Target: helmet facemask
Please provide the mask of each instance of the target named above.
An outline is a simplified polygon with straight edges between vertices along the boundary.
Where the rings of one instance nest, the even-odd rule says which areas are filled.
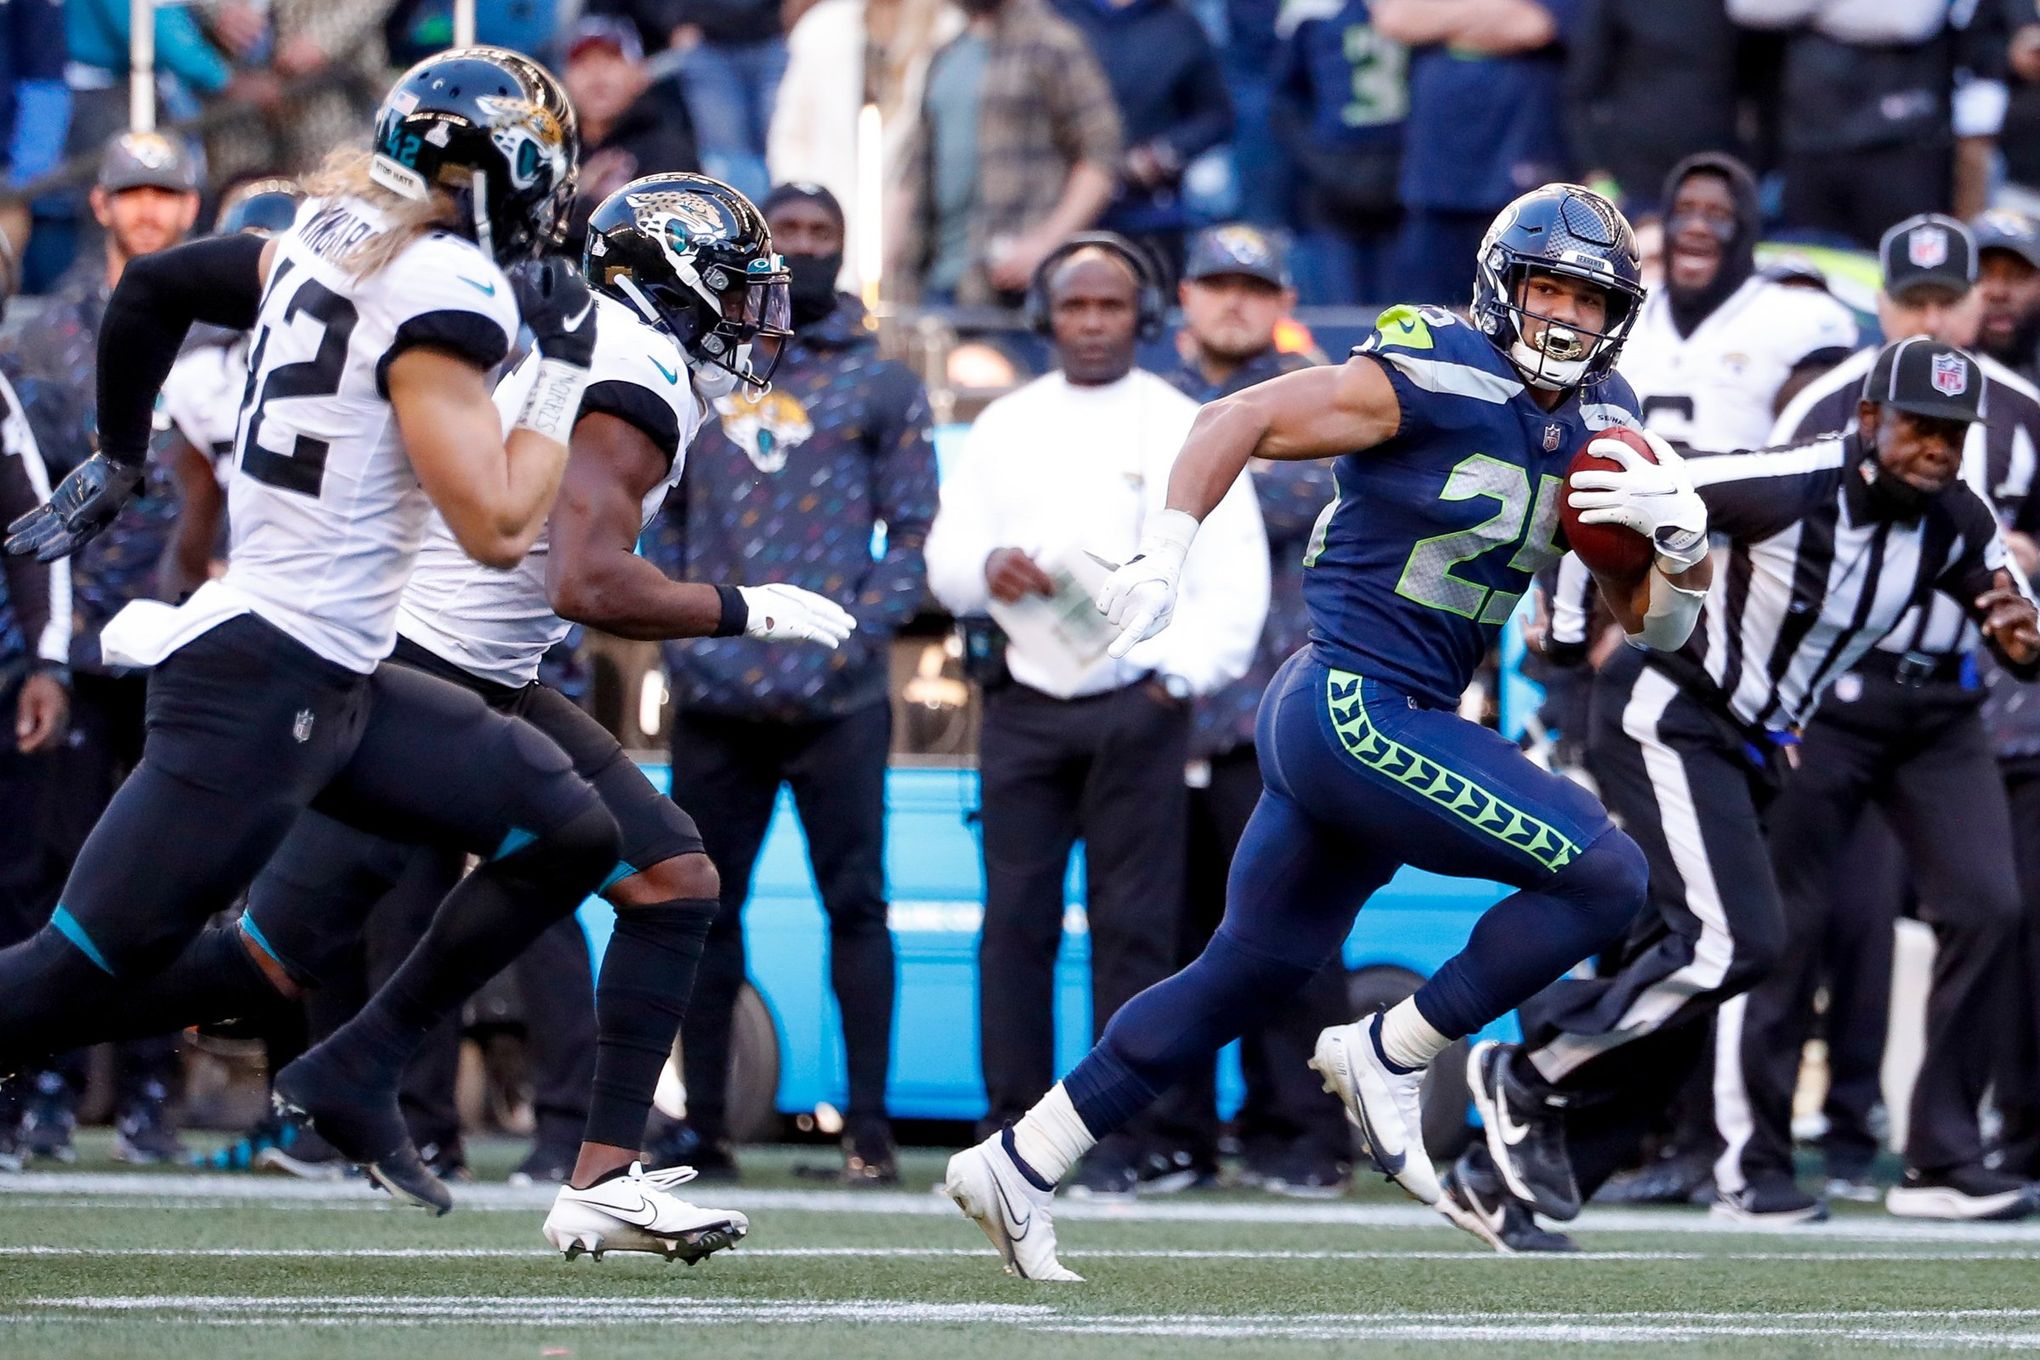
[[[1489,305],[1489,316],[1499,313],[1504,334],[1495,337],[1528,386],[1548,391],[1567,391],[1611,371],[1638,313],[1637,296],[1607,279],[1538,262],[1512,262],[1501,270],[1494,290],[1499,302]],[[1532,311],[1519,300],[1520,289],[1532,275],[1540,273],[1579,279],[1601,290],[1606,316],[1599,331]],[[1527,338],[1533,328],[1537,333],[1536,341]],[[1535,329],[1524,323],[1537,322]]]

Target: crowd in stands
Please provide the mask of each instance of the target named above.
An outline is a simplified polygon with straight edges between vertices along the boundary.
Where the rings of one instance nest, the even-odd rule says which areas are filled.
[[[1304,305],[1460,300],[1465,260],[1494,211],[1530,185],[1570,178],[1613,192],[1634,215],[1653,215],[1665,172],[1694,151],[1732,151],[1761,173],[1766,236],[1870,249],[1891,223],[1923,210],[1969,216],[2040,181],[2039,97],[2040,13],[2019,0],[959,0],[508,0],[479,6],[479,39],[533,52],[562,70],[580,107],[587,147],[582,186],[590,202],[637,173],[699,168],[759,197],[772,182],[820,182],[844,204],[851,226],[843,282],[857,288],[866,232],[883,220],[886,297],[903,302],[1015,304],[1033,266],[1070,232],[1099,226],[1135,237],[1177,274],[1187,230],[1216,221],[1245,221],[1289,235]],[[211,186],[305,169],[355,125],[391,70],[451,41],[451,0],[193,0],[158,9],[156,51],[159,118],[201,129]],[[47,291],[98,232],[76,183],[129,113],[127,0],[17,0],[0,20],[0,145],[8,191],[41,190],[0,210],[30,292]],[[859,110],[877,108],[882,175],[860,174]],[[54,185],[50,173],[69,163],[83,172]]]

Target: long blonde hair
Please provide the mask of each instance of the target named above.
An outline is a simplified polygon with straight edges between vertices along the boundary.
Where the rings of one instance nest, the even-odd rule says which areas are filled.
[[[456,224],[458,208],[450,195],[435,186],[426,200],[406,199],[375,181],[369,173],[373,154],[361,148],[341,148],[330,153],[322,164],[303,179],[306,196],[323,198],[354,197],[369,203],[387,216],[390,226],[362,240],[341,262],[357,279],[366,278],[390,264],[407,246],[432,230]]]

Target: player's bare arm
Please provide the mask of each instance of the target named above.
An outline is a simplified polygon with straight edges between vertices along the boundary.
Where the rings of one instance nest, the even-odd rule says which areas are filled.
[[[485,371],[447,352],[421,346],[407,350],[389,365],[387,383],[391,404],[420,483],[463,549],[478,562],[505,570],[516,565],[536,540],[559,485],[567,457],[567,445],[535,429],[519,426],[505,439]]]
[[[1378,359],[1357,355],[1340,366],[1303,369],[1261,383],[1202,407],[1175,463],[1169,486],[1168,507],[1201,520],[1222,499],[1252,456],[1278,461],[1323,459],[1372,448],[1394,435],[1402,418],[1395,393]]]
[[[642,499],[666,477],[668,459],[649,436],[630,422],[604,413],[588,413],[577,422],[566,471],[550,521],[547,584],[549,599],[560,617],[628,638],[651,640],[712,636],[721,618],[721,598],[713,585],[673,581],[633,550],[640,532]]]
[[[628,420],[592,411],[577,421],[563,483],[551,517],[547,559],[547,593],[559,617],[628,638],[648,640],[743,635],[770,639],[814,641],[835,649],[856,626],[851,616],[827,598],[787,585],[742,587],[672,580],[633,551],[641,528],[643,499],[666,478],[669,460],[652,438]]]

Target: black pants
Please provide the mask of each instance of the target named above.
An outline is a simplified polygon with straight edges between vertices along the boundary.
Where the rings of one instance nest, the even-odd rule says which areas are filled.
[[[988,695],[980,747],[986,901],[979,953],[981,1053],[991,1126],[1017,1119],[1053,1084],[1054,1068],[1055,961],[1062,941],[1068,863],[1076,839],[1085,841],[1094,1042],[1121,1004],[1170,973],[1178,955],[1188,803],[1183,780],[1190,710],[1144,682],[1099,695],[1063,701],[1015,684]]]
[[[742,912],[781,784],[789,785],[808,845],[809,860],[829,924],[831,983],[842,1021],[848,1084],[847,1115],[852,1122],[884,1121],[896,994],[896,963],[885,892],[884,847],[885,779],[891,732],[891,705],[883,702],[836,720],[788,723],[682,711],[672,729],[673,789],[695,809],[704,844],[721,877],[722,909],[708,937],[684,1027],[683,1051],[689,1123],[708,1142],[727,1139],[726,1100],[734,1003],[746,973]]]
[[[1721,1016],[1717,1119],[1725,1144],[1716,1182],[1727,1191],[1762,1177],[1791,1175],[1790,1109],[1818,977],[1820,946],[1834,915],[1852,913],[1854,893],[1834,893],[1839,860],[1868,804],[1884,807],[1914,872],[1922,919],[1935,928],[1937,943],[1924,1058],[1912,1098],[1907,1163],[1932,1172],[1981,1163],[1978,1108],[1993,1074],[2010,970],[2006,962],[2020,917],[2008,806],[1979,713],[1980,692],[1940,682],[1911,686],[1866,670],[1859,697],[1844,701],[1839,688],[1808,725],[1798,768],[1789,773],[1769,823],[1787,926],[1785,952],[1774,974]],[[1889,930],[1889,922],[1874,904],[1863,929]],[[1873,897],[1889,893],[1888,885],[1872,884]]]
[[[2013,826],[2023,912],[2015,946],[2010,952],[2014,982],[2003,994],[2005,1010],[1999,1026],[2006,1038],[2000,1049],[1996,1097],[2004,1122],[2005,1169],[2028,1178],[2040,1177],[2040,757],[2023,757],[2005,764],[2004,774]]]
[[[1333,1161],[1349,1160],[1350,1143],[1340,1106],[1324,1098],[1318,1080],[1307,1068],[1320,1030],[1348,1021],[1344,963],[1335,958],[1316,974],[1294,1001],[1241,1036],[1241,1064],[1247,1092],[1237,1118],[1237,1131],[1250,1167],[1265,1165],[1301,1143],[1313,1157]],[[1186,967],[1205,949],[1225,911],[1225,887],[1236,847],[1263,789],[1256,750],[1250,744],[1209,759],[1209,782],[1189,791],[1185,905],[1176,966]],[[1216,1165],[1218,1137],[1215,1066],[1182,1081],[1164,1095],[1156,1117],[1156,1141],[1188,1152],[1201,1165]]]
[[[1888,1026],[1895,925],[1912,893],[1904,853],[1881,810],[1873,806],[1867,811],[1836,867],[1831,899],[1848,909],[1831,911],[1820,949],[1828,1003],[1824,1026],[1830,1087],[1822,1109],[1828,1126],[1820,1141],[1827,1176],[1840,1178],[1866,1177],[1882,1144],[1873,1126],[1874,1111],[1882,1100],[1881,1072]]]
[[[48,920],[62,885],[94,826],[123,782],[141,760],[145,735],[146,674],[116,675],[80,671],[73,676],[69,724],[62,744],[48,755],[40,822],[46,877],[39,916],[6,942],[22,939]],[[139,1098],[147,1085],[157,1084],[170,1093],[179,1090],[182,1065],[182,1034],[169,1033],[120,1040],[113,1043],[116,1102],[124,1105]],[[82,1050],[62,1055],[51,1065],[81,1091],[87,1076],[87,1053]]]
[[[1663,673],[1625,649],[1610,660],[1596,679],[1589,761],[1608,807],[1643,850],[1650,867],[1650,899],[1632,932],[1623,965],[1610,976],[1557,982],[1522,1007],[1527,1052],[1538,1071],[1569,1095],[1568,1128],[1578,1186],[1586,1196],[1626,1163],[1706,1045],[1704,1021],[1726,1000],[1746,990],[1773,967],[1783,940],[1782,916],[1761,829],[1760,812],[1773,787],[1765,766],[1755,763],[1741,734],[1724,718],[1692,698]]]
[[[1846,236],[1865,249],[1875,248],[1886,228],[1907,217],[1921,213],[1948,211],[1953,190],[1951,153],[1944,147],[1899,145],[1845,154],[1787,153],[1783,160],[1784,184],[1783,218],[1801,229],[1827,231]]]
[[[442,842],[486,856],[589,820],[600,800],[556,744],[528,724],[495,714],[474,694],[404,667],[385,665],[367,677],[326,661],[255,615],[222,622],[157,666],[148,684],[148,737],[141,763],[119,790],[82,850],[50,927],[0,955],[0,991],[12,1002],[0,1015],[0,1062],[34,1056],[89,1017],[117,1012],[124,978],[147,976],[174,959],[212,916],[230,903],[273,856],[307,806],[360,829],[408,840]]]

